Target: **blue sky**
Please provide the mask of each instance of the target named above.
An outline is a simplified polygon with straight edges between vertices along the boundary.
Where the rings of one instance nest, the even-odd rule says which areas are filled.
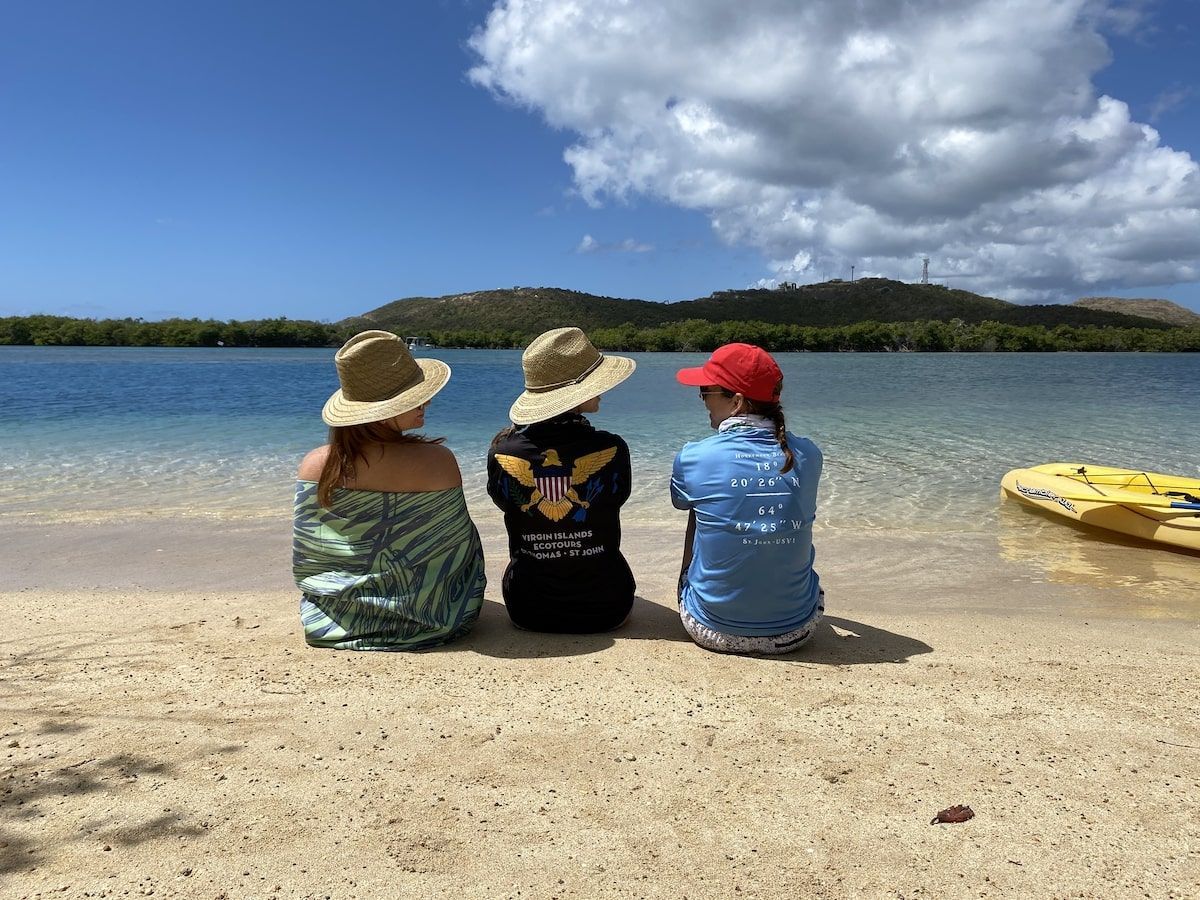
[[[1045,45],[1018,66],[1005,49],[1013,28],[984,0],[968,17],[931,0],[924,19],[929,41],[975,42],[962,69],[925,72],[902,19],[835,26],[820,0],[781,13],[777,3],[743,3],[736,24],[724,21],[726,3],[642,4],[647,20],[632,22],[620,3],[596,1],[585,21],[554,0],[511,6],[491,3],[119,2],[8,4],[0,49],[0,315],[42,312],[88,316],[340,319],[396,299],[518,285],[555,285],[611,296],[677,301],[732,287],[867,273],[916,279],[923,254],[949,283],[1012,299],[1069,299],[1086,294],[1168,297],[1200,310],[1200,239],[1188,230],[1200,213],[1200,86],[1194,62],[1200,45],[1200,3],[1088,4],[1042,28]],[[943,85],[890,124],[873,106],[872,78],[900,82]],[[859,95],[821,82],[834,66],[857,66]],[[833,63],[802,41],[821,27],[835,28],[823,45],[843,47]],[[1152,194],[1155,203],[1127,205],[1119,198]],[[884,180],[877,161],[901,159]],[[1143,122],[1158,131],[1154,142],[1138,136]],[[1105,94],[1128,107],[1096,105]]]

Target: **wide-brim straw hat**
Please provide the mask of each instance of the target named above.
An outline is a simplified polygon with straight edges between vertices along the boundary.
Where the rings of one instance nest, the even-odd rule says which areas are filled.
[[[450,367],[440,360],[413,357],[404,341],[394,334],[379,329],[359,333],[347,341],[334,357],[341,387],[331,395],[322,410],[322,420],[330,426],[348,426],[380,421],[412,410],[426,403],[446,385],[451,375]]]
[[[548,331],[534,339],[523,353],[522,360],[526,389],[511,406],[510,419],[514,424],[525,425],[546,420],[566,412],[618,385],[631,375],[637,366],[633,359],[603,354],[594,347],[583,331],[575,326]]]

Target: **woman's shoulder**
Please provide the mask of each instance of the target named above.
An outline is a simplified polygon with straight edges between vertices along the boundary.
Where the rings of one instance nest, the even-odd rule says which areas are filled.
[[[680,450],[679,454],[702,455],[709,453],[720,453],[722,446],[730,442],[725,433],[714,433],[705,437],[692,441],[687,441]]]
[[[591,432],[597,442],[602,442],[609,445],[615,444],[619,446],[627,449],[627,443],[622,437],[614,432],[604,430],[596,429]]]
[[[318,481],[329,454],[329,445],[323,445],[308,452],[300,462],[297,475],[299,480]]]
[[[589,428],[585,431],[581,431],[574,440],[561,449],[576,459],[595,453],[613,454],[609,458],[623,461],[628,459],[629,453],[627,444],[620,436],[611,432]]]
[[[460,487],[462,483],[461,472],[454,454],[444,445],[432,443],[407,443],[386,445],[382,460],[371,466],[370,472],[383,479],[387,485],[375,486],[375,489],[402,491],[429,491]]]
[[[493,438],[489,446],[489,456],[499,452],[506,454],[511,454],[520,447],[528,445],[529,441],[518,427],[510,425],[500,430]]]
[[[367,460],[356,460],[354,477],[340,486],[356,490],[403,493],[416,493],[459,488],[462,484],[461,472],[452,451],[439,444],[422,442],[373,445],[367,452]],[[298,476],[301,480],[318,481],[330,451],[328,445],[311,451],[301,463]]]
[[[788,442],[791,446],[800,448],[811,454],[822,455],[822,452],[816,443],[807,436],[799,435],[789,431],[787,434]]]

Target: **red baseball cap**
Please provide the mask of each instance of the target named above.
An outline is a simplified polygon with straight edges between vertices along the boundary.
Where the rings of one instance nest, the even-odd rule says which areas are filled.
[[[756,401],[767,402],[778,402],[781,393],[783,378],[782,372],[770,354],[758,346],[741,343],[730,343],[717,348],[703,366],[679,370],[675,378],[684,385],[700,387],[711,385],[717,385]]]

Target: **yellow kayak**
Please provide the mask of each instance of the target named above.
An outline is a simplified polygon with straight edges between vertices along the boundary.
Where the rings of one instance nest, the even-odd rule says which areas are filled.
[[[1003,477],[1001,494],[1050,513],[1088,525],[1159,543],[1200,552],[1200,480],[1158,473],[1073,463],[1052,463],[1033,467],[1012,470]]]

